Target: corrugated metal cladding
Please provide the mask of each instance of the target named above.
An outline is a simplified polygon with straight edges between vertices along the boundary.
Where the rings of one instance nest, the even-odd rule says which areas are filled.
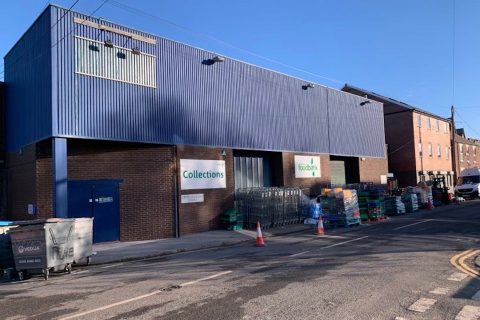
[[[100,21],[105,25],[143,36],[156,39],[156,45],[72,22],[74,17],[88,19],[83,15],[51,6],[52,22],[60,20],[52,31],[53,128],[53,135],[58,136],[173,144],[187,144],[248,149],[329,153],[343,155],[384,157],[384,141],[383,120],[376,116],[382,112],[381,105],[372,103],[361,108],[358,104],[360,100],[349,94],[319,86],[303,90],[304,81],[230,59],[212,65],[211,60],[215,54],[172,41],[160,38],[107,22]],[[75,36],[99,41],[110,40],[117,46],[125,48],[138,47],[142,53],[156,56],[156,87],[154,88],[75,73]]]
[[[46,10],[26,32],[21,39],[7,54],[4,59],[4,69],[6,122],[6,149],[12,151],[17,150],[26,145],[52,135],[52,111],[51,58],[50,11]]]
[[[156,88],[156,57],[143,53],[133,54],[131,49],[114,46],[113,48],[104,46],[103,42],[85,38],[75,37],[75,72],[79,74],[91,76],[109,80],[119,81],[127,83],[141,85],[149,87]]]
[[[384,120],[382,104],[357,96],[334,90],[329,91],[329,122],[330,144],[330,154],[347,156],[352,155],[385,157],[385,151]],[[366,100],[371,102],[362,105]]]

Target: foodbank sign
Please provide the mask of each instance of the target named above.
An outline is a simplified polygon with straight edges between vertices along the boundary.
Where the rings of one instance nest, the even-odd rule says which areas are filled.
[[[180,159],[180,182],[181,190],[208,189],[215,189],[226,188],[225,160],[204,160]]]
[[[304,156],[294,155],[295,169],[295,178],[317,178],[321,177],[320,157],[316,156]]]

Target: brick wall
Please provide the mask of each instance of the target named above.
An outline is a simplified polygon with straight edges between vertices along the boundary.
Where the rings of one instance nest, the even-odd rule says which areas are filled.
[[[414,137],[413,113],[409,111],[407,112],[402,112],[385,116],[385,136],[388,147],[388,163],[389,171],[393,173],[398,180],[400,186],[416,185],[416,143]]]
[[[380,175],[387,175],[388,171],[388,162],[386,158],[359,158],[359,167],[360,183],[367,183],[371,182],[375,184],[380,184],[381,182]]]
[[[446,148],[451,146],[451,133],[449,125],[446,133],[444,127],[445,121],[440,121],[440,130],[437,131],[436,122],[437,119],[426,115],[420,114],[421,120],[421,127],[417,127],[417,113],[414,112],[412,122],[414,125],[414,130],[416,165],[417,171],[453,171],[451,155],[450,153],[447,159],[446,154]],[[419,147],[418,145],[421,140],[422,144],[422,156],[419,155]],[[432,144],[432,155],[429,155],[428,145]],[[438,157],[437,150],[438,144],[441,148],[441,155]],[[428,129],[427,122],[429,118],[431,125]]]
[[[180,166],[179,159],[217,160],[225,160],[226,164],[226,189],[190,190],[181,190],[180,181],[180,171],[178,177],[179,184],[178,187],[178,195],[180,231],[180,235],[219,229],[220,227],[220,214],[226,210],[234,207],[234,186],[233,163],[233,154],[232,150],[226,150],[226,157],[223,159],[220,155],[222,149],[214,148],[186,146],[177,146],[177,165]],[[198,194],[200,193],[204,194],[204,203],[198,203],[181,204],[180,198],[182,194]]]
[[[35,165],[36,149],[35,145],[30,145],[18,152],[9,153],[6,155],[7,195],[7,211],[6,218],[10,220],[28,220],[36,217],[28,214],[28,204],[36,204],[36,172]]]
[[[329,185],[330,181],[330,164],[329,155],[311,154],[303,153],[291,153],[285,152],[282,154],[283,162],[283,168],[284,186],[287,186],[303,188],[310,188],[312,194],[318,194],[321,192],[321,188]],[[296,155],[305,155],[318,156],[320,157],[321,173],[321,178],[295,178],[295,167],[294,156]]]
[[[120,186],[120,240],[125,241],[154,239],[172,237],[174,233],[174,182],[173,171],[174,163],[173,146],[158,146],[96,141],[74,140],[68,140],[68,175],[70,180],[124,179]]]
[[[70,180],[124,179],[119,188],[120,208],[120,241],[144,240],[174,237],[174,160],[173,147],[154,145],[68,139],[68,176]],[[50,141],[46,144],[39,144],[39,158],[37,162],[37,172],[38,206],[39,216],[48,216],[52,210],[51,145]]]

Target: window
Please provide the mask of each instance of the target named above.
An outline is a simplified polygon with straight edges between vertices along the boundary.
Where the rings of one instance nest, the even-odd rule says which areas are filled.
[[[437,146],[437,157],[440,158],[441,158],[441,147],[439,143]]]
[[[469,151],[470,149],[468,145],[466,147],[466,154],[467,158],[469,155]]]
[[[421,115],[417,114],[416,118],[417,116],[417,126],[420,127],[421,127]]]
[[[431,119],[429,118],[427,118],[427,128],[430,129],[431,129]]]
[[[432,157],[433,155],[432,144],[430,143],[428,143],[428,153],[429,157]]]
[[[473,150],[473,154],[475,158],[477,155],[477,148],[478,147],[474,146],[472,148]]]
[[[448,123],[446,122],[444,122],[444,132],[447,133],[448,133]]]
[[[422,157],[422,143],[420,143],[418,144],[419,156]]]
[[[440,122],[437,118],[436,123],[436,130],[437,132],[440,131]]]
[[[459,144],[459,151],[460,149],[459,156],[460,162],[463,162],[463,144]]]
[[[445,150],[445,156],[446,160],[449,160],[450,158],[450,147],[446,147]]]

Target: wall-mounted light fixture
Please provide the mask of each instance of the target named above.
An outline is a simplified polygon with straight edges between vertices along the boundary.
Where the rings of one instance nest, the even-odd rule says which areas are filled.
[[[311,89],[315,87],[315,85],[311,83],[308,83],[304,85],[302,87],[303,90]]]
[[[211,59],[214,63],[223,62],[225,61],[225,58],[220,56],[215,56]]]
[[[138,47],[134,47],[133,49],[132,47],[132,54],[139,55],[140,55],[140,49]]]
[[[363,106],[367,104],[370,104],[372,102],[369,100],[368,100],[361,102],[360,105]]]
[[[114,47],[113,42],[109,39],[108,39],[104,41],[104,45],[107,47],[112,48]]]
[[[222,149],[220,153],[220,156],[225,159],[227,155],[227,154],[225,149]]]

